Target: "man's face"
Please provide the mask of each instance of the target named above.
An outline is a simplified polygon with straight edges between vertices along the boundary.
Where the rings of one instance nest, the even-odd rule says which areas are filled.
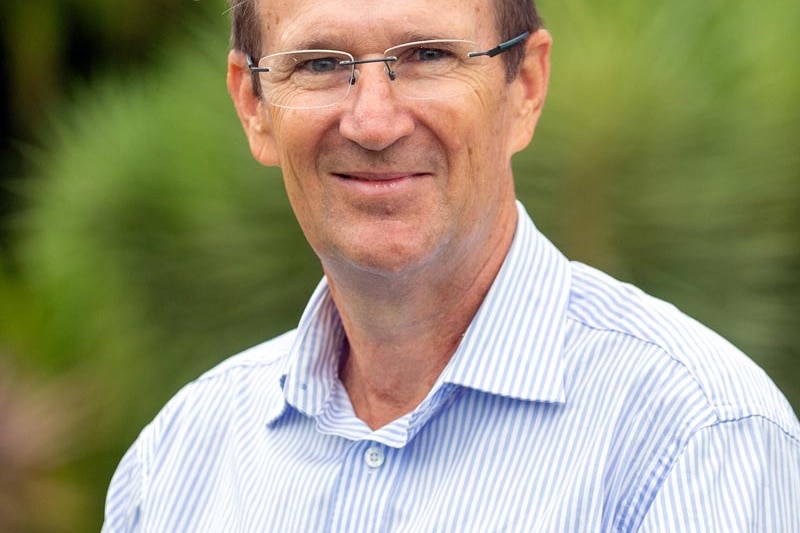
[[[259,102],[249,122],[243,118],[255,157],[263,163],[280,165],[293,209],[306,237],[326,268],[351,267],[379,274],[411,272],[471,256],[491,253],[492,242],[514,224],[516,215],[509,157],[529,144],[546,83],[546,69],[537,83],[541,94],[532,105],[530,81],[517,80],[507,85],[502,55],[470,74],[475,91],[461,96],[432,100],[411,100],[396,96],[382,62],[358,65],[359,77],[344,102],[321,109],[286,109]],[[499,43],[492,0],[368,0],[355,5],[345,0],[261,0],[261,29],[264,40],[264,54],[307,48],[343,50],[358,58],[378,56],[389,47],[415,40],[446,38],[473,40],[484,50]],[[547,55],[549,40],[542,53]]]

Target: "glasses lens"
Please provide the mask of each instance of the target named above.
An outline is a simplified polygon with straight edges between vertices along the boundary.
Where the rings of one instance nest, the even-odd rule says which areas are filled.
[[[397,75],[393,85],[395,93],[403,97],[413,99],[427,99],[446,98],[468,93],[475,90],[478,78],[475,73],[485,61],[483,57],[471,58],[467,54],[479,49],[475,42],[460,40],[431,40],[404,44],[386,50],[385,55],[397,57],[397,61],[391,62],[391,67]]]
[[[347,96],[353,74],[353,66],[342,66],[341,61],[352,61],[354,57],[343,52],[327,50],[303,50],[299,51],[284,52],[263,57],[259,62],[259,67],[269,69],[259,73],[263,93],[268,102],[278,107],[299,108],[313,108],[329,106],[339,102]]]

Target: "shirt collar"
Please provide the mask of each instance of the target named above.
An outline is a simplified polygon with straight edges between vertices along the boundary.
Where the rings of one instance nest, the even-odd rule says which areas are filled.
[[[517,202],[518,214],[516,233],[508,254],[497,276],[453,357],[443,373],[441,381],[495,394],[524,400],[561,403],[565,401],[564,379],[565,367],[562,356],[566,333],[566,312],[569,301],[571,278],[569,262],[537,229],[522,204]]]
[[[522,205],[518,202],[518,218],[515,236],[507,256],[484,301],[470,325],[459,347],[440,378],[439,383],[449,383],[489,393],[531,401],[565,402],[564,367],[561,355],[565,334],[565,313],[569,298],[570,274],[568,261],[538,230]],[[337,379],[339,359],[345,337],[338,311],[331,297],[327,281],[324,277],[314,292],[300,320],[295,341],[286,359],[287,366],[280,380],[286,402],[307,416],[315,416],[321,413],[330,397]]]
[[[339,363],[345,337],[339,314],[331,295],[327,280],[323,277],[308,303],[298,325],[295,340],[286,359],[287,367],[281,379],[281,383],[287,403],[307,416],[315,416],[320,413],[329,399],[338,378]]]

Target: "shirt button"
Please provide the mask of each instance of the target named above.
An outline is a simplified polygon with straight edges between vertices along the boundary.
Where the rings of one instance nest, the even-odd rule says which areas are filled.
[[[383,465],[385,461],[385,454],[381,446],[374,445],[367,449],[364,456],[367,466],[371,468],[377,468]]]

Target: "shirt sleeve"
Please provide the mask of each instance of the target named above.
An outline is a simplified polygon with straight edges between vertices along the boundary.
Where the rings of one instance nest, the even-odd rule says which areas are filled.
[[[703,428],[695,434],[678,458],[653,502],[639,530],[643,533],[670,531],[715,532],[771,532],[800,533],[800,441],[769,420],[756,416]]]
[[[143,476],[142,464],[139,455],[140,438],[127,452],[118,466],[112,478],[107,495],[104,521],[101,533],[132,533],[139,532],[139,518],[142,500]]]

